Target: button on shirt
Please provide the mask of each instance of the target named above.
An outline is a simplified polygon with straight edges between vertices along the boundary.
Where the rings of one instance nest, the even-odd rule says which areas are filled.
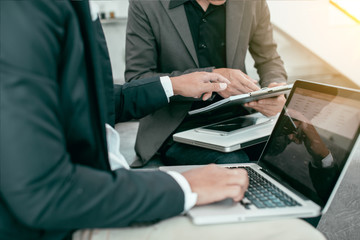
[[[188,23],[190,29],[200,68],[209,67],[222,68],[226,67],[226,10],[225,4],[227,3],[218,6],[210,4],[205,12],[200,5],[194,0],[170,0],[169,8],[172,9],[184,6]],[[180,131],[209,124],[214,122],[214,118],[210,117],[205,119],[193,118],[187,116],[177,130]],[[196,109],[204,107],[223,98],[216,94],[212,101],[195,101],[192,105],[191,109]]]

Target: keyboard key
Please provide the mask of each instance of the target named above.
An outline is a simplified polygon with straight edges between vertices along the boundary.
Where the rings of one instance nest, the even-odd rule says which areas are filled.
[[[232,169],[235,168],[242,168],[247,170],[249,178],[249,186],[247,191],[245,194],[246,202],[240,202],[246,209],[250,209],[250,205],[252,204],[261,209],[264,208],[274,208],[279,207],[277,208],[287,207],[300,206],[300,204],[287,195],[282,191],[266,179],[249,167],[228,167]]]

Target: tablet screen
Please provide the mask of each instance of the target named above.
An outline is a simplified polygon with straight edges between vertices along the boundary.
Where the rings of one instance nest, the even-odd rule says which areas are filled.
[[[205,129],[218,131],[225,132],[229,132],[243,128],[253,125],[257,123],[258,118],[254,117],[238,117],[236,118],[230,119],[225,121],[210,125],[202,127],[202,129]]]

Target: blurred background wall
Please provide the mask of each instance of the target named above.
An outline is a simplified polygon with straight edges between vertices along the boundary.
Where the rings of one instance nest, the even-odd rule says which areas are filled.
[[[299,78],[328,83],[352,87],[360,87],[360,24],[347,16],[333,5],[327,0],[267,0],[270,8],[272,22],[274,26],[274,37],[278,45],[278,50],[285,64],[285,67],[288,73],[290,82]],[[108,44],[115,82],[124,82],[125,54],[125,38],[127,17],[128,1],[124,0],[102,1],[104,0],[92,0],[99,6],[99,11],[105,14],[105,19],[102,20],[103,27]],[[253,78],[258,79],[256,71],[253,67],[253,61],[249,53],[246,60],[248,74]]]

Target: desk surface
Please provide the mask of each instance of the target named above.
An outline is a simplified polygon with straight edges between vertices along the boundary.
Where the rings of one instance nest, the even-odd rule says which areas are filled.
[[[360,71],[359,67],[360,63],[360,25],[344,14],[326,0],[281,1],[267,0],[270,9],[272,22],[276,26],[319,57],[339,72],[348,78],[360,87]]]

